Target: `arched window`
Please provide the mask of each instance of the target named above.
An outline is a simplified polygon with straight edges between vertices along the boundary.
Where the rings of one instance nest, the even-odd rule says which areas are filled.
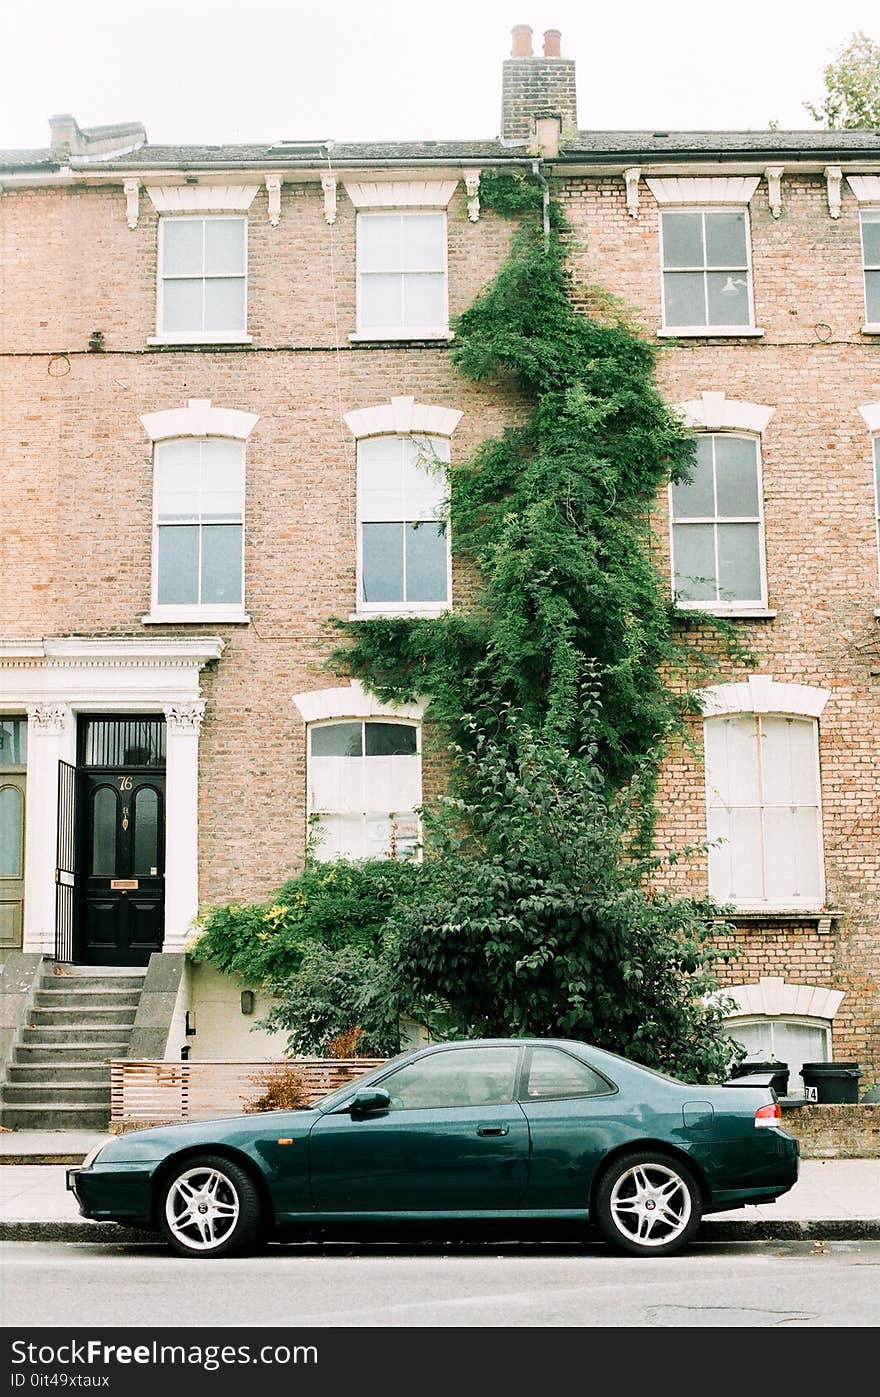
[[[462,416],[459,410],[417,403],[412,397],[393,397],[390,402],[346,413],[345,421],[357,441],[357,615],[437,615],[451,605],[451,560],[449,531],[443,508],[448,489],[447,464],[450,459],[450,438]]]
[[[417,809],[421,802],[420,727],[415,723],[386,717],[316,722],[308,728],[308,809],[319,859],[388,857],[411,858],[417,853],[421,833]]]
[[[788,1095],[803,1095],[804,1089],[801,1073],[803,1063],[829,1061],[832,1057],[832,1023],[844,997],[844,992],[821,986],[787,983],[780,977],[762,977],[760,982],[735,986],[726,991],[737,1003],[736,1011],[725,1018],[725,1026],[731,1038],[743,1045],[747,1052],[746,1061],[761,1062],[775,1060],[786,1064],[789,1070]]]
[[[704,739],[709,859],[709,892],[717,900],[743,909],[816,910],[825,902],[817,720],[828,692],[799,685],[777,684],[766,676],[753,676],[745,683],[719,686],[704,692]]]
[[[724,393],[704,392],[700,398],[677,405],[686,425],[698,430],[695,462],[689,480],[670,485],[670,543],[673,592],[678,606],[724,613],[767,608],[761,455],[761,437],[774,411],[765,405],[726,398]]]
[[[767,602],[761,478],[760,443],[757,437],[745,434],[704,432],[697,439],[695,464],[690,480],[670,485],[673,588],[677,604],[683,608],[737,609],[743,607],[765,607]]]
[[[145,621],[247,621],[244,609],[244,543],[245,443],[258,417],[236,410],[213,408],[209,400],[190,400],[186,408],[146,414],[141,420],[154,445],[153,576],[151,610]]]

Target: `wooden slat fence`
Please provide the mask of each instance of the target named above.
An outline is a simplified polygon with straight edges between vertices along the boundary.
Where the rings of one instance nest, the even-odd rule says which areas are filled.
[[[304,1081],[309,1105],[313,1104],[338,1086],[382,1064],[383,1058],[330,1059],[311,1057],[293,1057],[282,1062],[115,1060],[110,1063],[111,1087],[110,1131],[116,1133],[140,1125],[209,1119],[240,1113],[246,1103],[261,1095],[265,1089],[259,1079],[265,1072],[289,1065]]]

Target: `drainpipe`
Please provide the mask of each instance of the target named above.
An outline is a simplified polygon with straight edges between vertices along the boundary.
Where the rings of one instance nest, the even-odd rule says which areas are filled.
[[[533,159],[532,164],[532,170],[535,177],[542,189],[544,253],[549,253],[550,231],[549,206],[549,184],[541,169],[541,163],[540,159]]]

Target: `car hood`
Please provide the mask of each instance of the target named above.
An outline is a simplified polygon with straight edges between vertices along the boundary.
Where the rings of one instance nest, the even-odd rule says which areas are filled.
[[[104,1146],[96,1158],[97,1164],[159,1160],[182,1149],[198,1146],[229,1146],[245,1149],[268,1136],[276,1138],[283,1135],[298,1136],[308,1133],[320,1113],[314,1108],[304,1110],[263,1112],[138,1129],[115,1137]]]

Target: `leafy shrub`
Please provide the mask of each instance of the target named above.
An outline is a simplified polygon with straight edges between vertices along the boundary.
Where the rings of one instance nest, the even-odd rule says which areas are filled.
[[[232,903],[207,910],[199,919],[199,934],[188,948],[192,960],[212,963],[222,970],[275,991],[297,972],[307,947],[316,942],[331,952],[347,947],[358,947],[369,953],[381,949],[382,931],[394,901],[407,895],[417,879],[420,867],[414,863],[387,859],[374,859],[357,862],[309,860],[301,873],[281,886],[267,903],[247,904]],[[350,1030],[351,1022],[341,1026]]]
[[[254,1075],[252,1082],[254,1086],[264,1088],[260,1095],[246,1102],[242,1107],[243,1113],[253,1113],[277,1110],[291,1110],[302,1109],[308,1105],[308,1092],[302,1078],[290,1063],[281,1063]]]

